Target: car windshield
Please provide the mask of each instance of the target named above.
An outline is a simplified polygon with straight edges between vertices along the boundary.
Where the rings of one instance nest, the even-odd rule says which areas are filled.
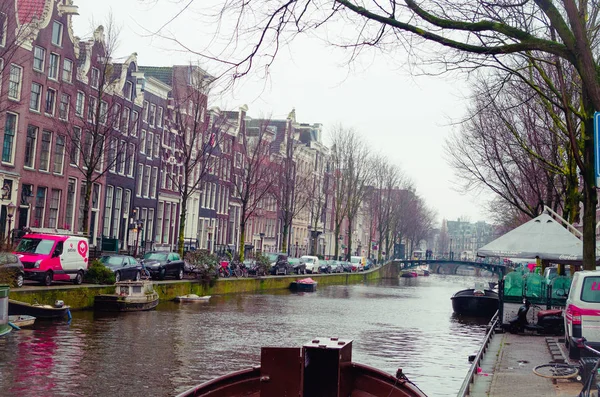
[[[597,287],[600,283],[600,277],[596,276],[589,276],[585,278],[582,287],[581,300],[585,302],[600,303],[600,291]]]
[[[278,255],[273,253],[269,253],[268,255],[267,253],[268,260],[271,262],[275,262],[277,259]]]
[[[145,254],[144,257],[145,260],[149,260],[166,261],[167,257],[167,254],[165,253],[155,252],[152,252]]]
[[[50,254],[55,242],[54,240],[45,239],[37,238],[23,238],[20,242],[15,252],[24,253],[30,253],[35,254],[46,255]]]
[[[361,262],[361,258],[359,257],[351,257],[351,263],[359,263]]]
[[[101,256],[100,260],[105,266],[110,267],[114,267],[121,266],[123,263],[123,259],[122,257],[112,256]]]

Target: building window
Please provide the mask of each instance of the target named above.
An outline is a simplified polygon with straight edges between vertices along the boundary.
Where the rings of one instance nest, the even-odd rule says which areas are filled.
[[[53,22],[52,33],[52,43],[57,46],[61,46],[62,45],[63,25],[60,23],[56,21]]]
[[[112,138],[110,141],[108,153],[108,163],[110,172],[115,172],[116,170],[117,147],[118,141],[116,138]]]
[[[45,57],[46,50],[43,48],[35,46],[34,48],[33,59],[33,70],[43,73],[44,69]]]
[[[154,104],[150,104],[149,109],[148,122],[151,127],[154,127],[155,123],[156,107],[156,105]]]
[[[60,203],[61,190],[57,189],[52,189],[50,198],[49,207],[49,211],[48,228],[57,228],[58,222],[57,223]]]
[[[168,243],[169,239],[170,223],[171,203],[165,203],[164,208],[164,215],[163,236],[163,243]]]
[[[83,224],[84,212],[85,200],[86,184],[83,180],[80,187],[80,195],[78,213],[78,229],[80,233],[82,233],[84,229],[84,222]],[[88,223],[89,221],[89,216],[88,218]]]
[[[64,155],[65,145],[65,138],[61,135],[57,135],[55,145],[55,151],[53,167],[53,172],[57,174],[62,174],[63,172]]]
[[[56,91],[52,89],[47,89],[46,92],[46,98],[44,112],[49,115],[54,115],[55,102],[56,98]]]
[[[137,111],[133,111],[132,114],[132,121],[131,132],[131,136],[136,137],[137,137],[138,125],[139,114]]]
[[[110,223],[112,218],[112,214],[113,196],[114,186],[108,185],[106,189],[107,193],[106,194],[106,198],[104,215],[103,234],[106,237],[110,237],[111,225]]]
[[[152,169],[151,184],[151,198],[156,198],[157,188],[158,169],[159,168],[155,167]]]
[[[154,219],[154,208],[149,208],[148,210],[147,229],[147,234],[146,241],[152,241],[151,237],[153,233]]]
[[[108,111],[108,103],[104,101],[101,101],[100,105],[100,109],[99,120],[101,124],[105,125],[107,121]]]
[[[72,82],[73,62],[69,59],[64,58],[63,63],[62,80],[65,82],[70,83]]]
[[[78,91],[77,95],[76,104],[76,115],[80,117],[83,117],[85,101],[85,95],[82,91]]]
[[[46,197],[47,187],[38,187],[36,197],[35,203],[34,220],[34,227],[43,227],[44,212],[45,210]]]
[[[44,130],[42,133],[41,143],[40,164],[40,170],[45,171],[49,171],[49,161],[51,142],[51,137],[52,133]]]
[[[68,94],[62,93],[59,108],[59,118],[63,120],[67,120],[69,115],[70,97]]]
[[[90,83],[91,87],[96,89],[99,88],[99,84],[100,74],[99,70],[96,68],[92,68],[91,71],[91,79]]]
[[[147,198],[149,197],[150,182],[151,172],[151,168],[148,164],[145,168],[144,172],[143,187],[144,187],[143,196]]]
[[[116,103],[113,107],[113,120],[112,125],[115,130],[120,130],[121,112],[121,105]]]
[[[138,164],[137,176],[136,185],[136,196],[141,197],[142,193],[142,183],[143,177],[144,167],[142,164]]]
[[[58,54],[51,53],[50,55],[48,69],[48,76],[50,79],[57,80],[58,78],[58,72],[60,60],[60,58]]]
[[[31,110],[39,112],[40,111],[40,107],[42,91],[42,85],[34,82],[32,82],[30,100],[29,108]]]
[[[24,166],[30,168],[34,168],[35,164],[36,143],[37,135],[38,131],[39,131],[38,127],[30,125],[27,129],[26,145],[25,149],[24,158]]]
[[[65,215],[65,224],[64,228],[68,230],[73,230],[73,218],[74,214],[73,214],[75,202],[76,180],[72,178],[69,178],[68,183],[66,202]]]
[[[162,201],[158,203],[157,218],[157,228],[155,238],[155,242],[160,243],[161,241],[163,224],[162,220],[163,216],[163,212],[164,202],[163,203]]]
[[[126,100],[131,101],[132,99],[132,93],[133,89],[132,88],[133,86],[131,82],[130,81],[126,81],[124,88],[124,96]]]
[[[81,129],[78,127],[73,127],[73,135],[71,140],[70,155],[70,165],[78,165],[79,161],[80,148],[81,142]]]
[[[121,124],[122,126],[122,131],[125,136],[129,131],[130,114],[131,110],[129,108],[125,107],[126,108],[123,108]]]
[[[156,123],[157,127],[162,127],[163,125],[163,109],[164,108],[160,107],[158,109],[157,119],[156,117]]]
[[[2,162],[13,164],[13,159],[14,141],[16,133],[17,125],[17,115],[12,113],[6,113],[5,127],[4,136],[2,158]]]
[[[145,150],[146,142],[146,131],[142,129],[141,131],[140,142],[140,153],[145,153],[146,149]]]
[[[115,211],[114,216],[114,221],[112,225],[112,234],[113,238],[119,238],[119,229],[121,217],[121,208],[122,192],[122,188],[116,188],[115,194],[114,207]]]
[[[125,167],[125,172],[128,177],[133,177],[134,166],[135,154],[135,144],[133,143],[129,143],[128,146],[127,157]]]
[[[124,141],[120,141],[120,144],[119,149],[117,153],[117,173],[118,173],[122,175],[124,174],[124,170],[125,164],[127,161],[126,157],[125,159],[127,148],[127,143]]]
[[[11,99],[16,100],[20,100],[21,86],[22,68],[14,64],[11,64],[10,69],[9,77],[8,96]]]
[[[127,189],[126,189],[124,193],[123,210],[123,218],[127,219],[129,216],[129,210],[131,203],[131,191]]]
[[[160,137],[158,133],[157,133],[154,138],[154,157],[157,158],[160,156],[159,150],[160,148]]]
[[[147,134],[145,149],[145,153],[148,157],[152,157],[153,139],[153,133],[149,132]]]
[[[91,96],[89,97],[88,106],[88,121],[94,123],[95,123],[96,118],[97,106],[97,100],[95,97]]]
[[[148,118],[148,105],[149,107],[148,101],[144,101],[143,104],[143,114],[142,118],[143,122],[147,122]]]
[[[6,13],[2,12],[0,12],[0,46],[4,47],[6,45],[7,25],[7,17]]]

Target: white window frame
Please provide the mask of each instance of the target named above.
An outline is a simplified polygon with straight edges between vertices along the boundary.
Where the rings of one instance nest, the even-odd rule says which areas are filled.
[[[76,102],[75,115],[79,117],[83,117],[84,116],[85,108],[85,95],[86,94],[81,91],[77,91]]]
[[[59,113],[59,119],[64,120],[68,120],[69,116],[70,106],[70,95],[64,92],[60,94]],[[63,105],[65,105],[65,109],[64,116],[62,111],[62,109],[63,111]],[[66,96],[66,102],[62,101]]]
[[[22,85],[23,73],[23,68],[16,64],[11,63],[9,70],[8,96],[8,98],[12,100],[19,101],[21,96]],[[15,91],[11,86],[13,86],[16,85],[16,92],[17,91],[15,96],[11,96],[11,91]],[[13,70],[18,72],[18,81],[14,81],[13,77],[17,73],[13,73]]]
[[[19,119],[19,114],[11,112],[6,112],[5,114],[3,130],[2,145],[2,156],[0,156],[0,161],[1,159],[3,164],[7,164],[14,165],[16,145],[16,141],[18,133]],[[4,148],[6,137],[6,122],[8,119],[8,115],[15,116],[14,133],[11,139],[11,147],[10,160],[5,161],[3,158],[4,156]]]
[[[62,47],[63,40],[64,28],[63,24],[57,21],[53,21],[53,23],[51,33],[51,43],[59,47]],[[58,28],[58,42],[55,42],[55,28]]]
[[[44,113],[45,115],[54,116],[55,112],[56,105],[56,101],[58,93],[57,90],[51,88],[47,88],[46,91],[45,99],[44,104]],[[52,98],[51,108],[49,112],[48,109],[48,103],[50,93],[53,93]]]
[[[73,69],[73,64],[74,64],[72,60],[64,57],[63,62],[63,66],[61,76],[62,81],[69,83],[72,83]],[[70,65],[69,69],[65,68],[68,63]],[[69,76],[66,79],[65,76]]]
[[[60,66],[60,55],[55,53],[51,52],[49,58],[48,66],[48,70],[47,74],[49,79],[54,81],[58,81],[59,72]],[[56,60],[55,64],[52,60]],[[50,73],[53,72],[55,73]]]
[[[34,46],[33,50],[33,54],[32,69],[37,72],[44,73],[46,49],[42,47],[36,46]],[[36,57],[36,52],[37,50],[41,51],[41,66],[40,67],[36,67],[36,61],[40,58]]]
[[[54,174],[58,175],[62,175],[64,171],[64,155],[66,147],[66,140],[64,136],[57,134],[54,143],[54,153],[52,161],[52,170]],[[58,146],[59,139],[62,140],[62,152],[58,152],[59,144]],[[57,162],[60,158],[60,168],[57,172],[56,167]]]
[[[92,67],[91,69],[90,82],[90,86],[95,89],[98,89],[99,87],[100,73],[99,69]]]
[[[114,186],[110,185],[106,185],[106,195],[104,215],[103,228],[103,236],[110,238],[111,225],[113,202]]]
[[[23,159],[24,164],[24,168],[29,169],[34,169],[36,164],[37,144],[38,135],[39,131],[39,127],[32,125],[28,125],[26,132],[25,141],[25,151]],[[30,151],[31,164],[26,164],[27,145],[29,139],[30,131],[34,132],[33,133],[33,144]]]
[[[29,106],[29,110],[31,110],[39,113],[40,111],[41,102],[43,94],[43,88],[42,84],[33,81],[31,85],[30,97]],[[32,100],[34,97],[34,89],[33,91],[34,86],[39,87],[39,91],[37,94],[37,102],[35,107],[32,107]]]

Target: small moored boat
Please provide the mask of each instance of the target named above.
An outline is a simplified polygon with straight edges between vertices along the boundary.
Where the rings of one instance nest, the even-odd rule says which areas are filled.
[[[118,312],[144,311],[153,309],[159,304],[159,296],[153,289],[152,282],[148,280],[143,280],[139,281],[122,281],[115,284],[115,294],[102,294],[95,297],[94,304],[94,309],[99,311]]]
[[[36,318],[32,316],[28,315],[12,315],[10,316],[9,317],[9,323],[20,328],[31,326],[35,323]]]
[[[294,291],[305,292],[312,292],[316,291],[318,283],[311,278],[305,278],[303,279],[294,281],[290,283],[290,290]]]
[[[415,271],[404,271],[401,273],[401,277],[406,278],[413,278],[418,276],[418,273]]]
[[[490,317],[498,310],[499,304],[499,297],[497,292],[485,288],[483,284],[476,284],[475,288],[462,290],[454,294],[451,299],[454,312],[461,315],[473,316]]]
[[[27,315],[35,317],[37,319],[63,319],[66,317],[70,317],[70,307],[64,304],[64,302],[60,300],[55,301],[54,305],[36,303],[32,304],[9,299],[8,315]]]
[[[211,297],[212,296],[199,296],[195,294],[186,294],[188,295],[176,296],[173,301],[180,302],[208,302]]]
[[[425,394],[398,369],[396,377],[371,367],[352,362],[352,341],[335,338],[315,338],[300,348],[278,347],[262,347],[261,352],[261,366],[232,373],[192,388],[177,397],[264,397],[297,396],[303,397],[326,396],[397,397],[425,397]]]

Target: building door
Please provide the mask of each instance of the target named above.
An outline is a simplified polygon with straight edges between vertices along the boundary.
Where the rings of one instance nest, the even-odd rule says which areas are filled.
[[[23,229],[27,227],[28,225],[28,219],[29,207],[21,207],[19,208],[18,217],[18,225],[16,225],[19,229]]]

